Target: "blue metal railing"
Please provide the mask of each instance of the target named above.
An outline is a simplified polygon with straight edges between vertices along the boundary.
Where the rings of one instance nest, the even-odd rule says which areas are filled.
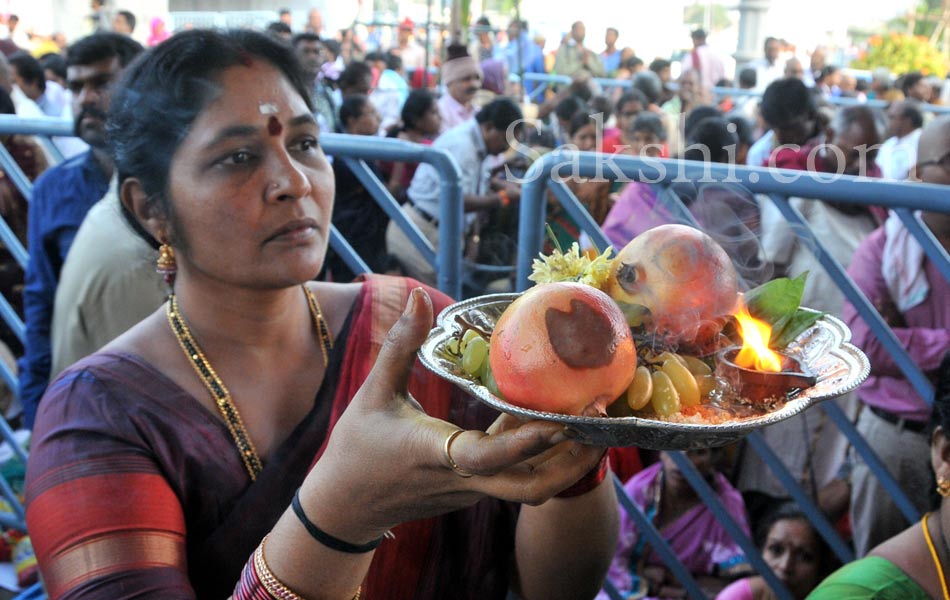
[[[464,211],[459,168],[454,158],[445,151],[396,139],[338,134],[322,134],[321,144],[327,154],[344,161],[391,219],[400,226],[425,259],[436,265],[438,288],[452,297],[460,298],[462,287],[462,257],[459,251],[464,225]],[[435,250],[411,220],[407,218],[385,186],[366,164],[364,160],[377,160],[428,163],[438,170],[441,179],[439,209],[439,248]]]
[[[842,176],[833,182],[825,175],[793,171],[624,156],[555,151],[537,160],[525,175],[520,208],[517,289],[527,289],[532,259],[541,249],[546,206],[545,191],[550,190],[561,205],[598,247],[605,248],[611,243],[564,182],[551,177],[566,164],[571,165],[571,173],[583,177],[623,178],[666,186],[679,181],[729,183],[739,185],[753,193],[766,194],[778,207],[797,235],[803,240],[894,359],[921,397],[932,404],[933,388],[879,314],[813,233],[799,212],[787,202],[787,195],[855,204],[889,206],[895,210],[945,275],[950,275],[950,262],[945,251],[911,211],[915,209],[950,213],[946,187],[916,183],[909,184]],[[840,538],[811,497],[804,492],[782,462],[757,432],[748,437],[750,444],[797,502],[841,561],[848,562],[854,558],[852,551]],[[790,598],[788,591],[761,562],[761,557],[746,536],[736,529],[724,508],[686,457],[678,452],[673,456],[679,468],[779,597]],[[838,405],[827,401],[822,407],[863,458],[910,522],[920,517],[900,486]],[[675,194],[661,194],[661,199],[681,221],[695,224],[688,210]],[[629,513],[632,506],[621,498],[621,503]]]
[[[571,83],[571,77],[557,74],[525,73],[524,80],[544,85],[537,85],[528,96],[534,103],[543,100],[543,94],[548,85],[565,85]],[[830,97],[824,99],[829,103],[836,106],[848,106],[861,104],[877,108],[885,108],[890,103],[880,100],[863,100],[847,97]],[[729,96],[750,96],[759,97],[763,94],[761,90],[757,90],[728,87],[714,87],[712,91],[716,100]],[[597,84],[606,91],[616,88],[632,88],[632,80],[626,79],[604,78],[592,78],[593,82]],[[937,114],[950,114],[950,106],[945,106],[933,104],[920,104],[921,111]],[[673,90],[678,89],[678,84],[670,83],[666,86]]]

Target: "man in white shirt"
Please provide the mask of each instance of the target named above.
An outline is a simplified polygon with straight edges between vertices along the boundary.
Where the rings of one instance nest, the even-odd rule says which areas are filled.
[[[779,40],[773,37],[769,37],[765,39],[764,48],[764,57],[756,60],[750,65],[756,69],[757,77],[757,90],[762,91],[771,83],[777,79],[782,78],[784,74],[784,66],[779,59],[781,47]]]
[[[513,140],[508,137],[509,129],[523,119],[521,109],[509,98],[501,97],[489,103],[472,118],[441,135],[433,144],[433,148],[444,150],[455,158],[460,168],[462,193],[467,226],[472,224],[477,212],[506,206],[520,198],[520,188],[517,184],[490,179],[487,158],[507,151]],[[437,251],[439,239],[440,192],[443,182],[439,172],[429,164],[424,163],[419,165],[407,193],[409,200],[402,208],[403,213],[412,221]],[[433,286],[436,282],[435,267],[427,262],[395,221],[391,221],[386,232],[388,251],[398,260],[406,275]]]
[[[911,168],[916,164],[917,156],[917,148],[923,122],[923,115],[917,103],[911,99],[892,103],[887,110],[887,116],[888,120],[887,131],[890,136],[881,146],[878,152],[876,161],[882,172],[882,176],[886,179],[902,181],[906,179]]]
[[[43,69],[38,61],[25,51],[15,53],[8,58],[11,68],[11,74],[15,83],[26,96],[35,103],[46,116],[58,117],[63,113],[68,101],[63,87],[54,81],[47,81]]]
[[[693,46],[693,50],[682,58],[682,71],[695,70],[700,74],[700,84],[706,89],[713,89],[721,80],[726,79],[725,68],[722,61],[715,51],[706,43],[706,32],[702,29],[696,29],[691,35]]]

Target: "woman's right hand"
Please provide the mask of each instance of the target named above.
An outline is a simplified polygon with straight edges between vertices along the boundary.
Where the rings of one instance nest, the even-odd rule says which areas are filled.
[[[420,288],[412,292],[407,308],[386,339],[372,371],[336,425],[324,453],[304,483],[300,496],[308,515],[332,533],[355,544],[374,539],[399,523],[441,514],[469,506],[486,496],[535,505],[542,503],[575,482],[598,463],[604,449],[571,442],[562,424],[540,421],[523,422],[504,414],[486,432],[467,431],[455,438],[450,451],[458,466],[476,475],[467,479],[452,469],[444,454],[445,440],[459,427],[427,415],[407,392],[408,379],[419,348],[428,334],[432,321],[432,306],[428,295]]]

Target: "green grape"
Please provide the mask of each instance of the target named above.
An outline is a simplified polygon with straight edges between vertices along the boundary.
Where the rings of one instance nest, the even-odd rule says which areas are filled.
[[[483,361],[480,369],[476,376],[480,381],[485,382],[487,375],[491,370],[489,356],[490,358],[490,344],[489,342],[488,354]]]
[[[452,337],[446,342],[445,349],[446,352],[453,356],[460,356],[460,340],[456,337]]]
[[[654,357],[656,358],[652,361],[658,364],[662,364],[668,360],[672,359],[681,364],[687,366],[684,358],[679,355],[669,351],[665,351]]]
[[[711,375],[712,370],[707,363],[696,357],[688,355],[682,355],[681,357],[685,363],[690,372],[697,376],[707,375]]]
[[[476,331],[472,329],[467,329],[462,337],[460,344],[460,350],[463,354],[467,346],[471,340],[481,337]]]
[[[680,410],[680,402],[679,395],[670,378],[664,371],[656,371],[652,373],[653,385],[653,395],[651,399],[651,403],[655,412],[661,416],[670,416]]]
[[[682,406],[696,406],[701,402],[700,393],[695,376],[681,363],[671,358],[666,360],[660,368],[669,377],[677,392]]]
[[[498,387],[490,367],[489,361],[485,360],[485,369],[481,379],[483,384],[488,390],[492,394],[498,398],[504,399]]]
[[[476,337],[469,340],[463,352],[461,364],[463,371],[472,376],[478,375],[488,355],[488,342],[476,334]]]
[[[650,400],[653,393],[653,387],[651,374],[649,369],[645,366],[637,366],[635,377],[626,393],[626,401],[630,409],[635,410],[639,410],[645,407]]]
[[[711,374],[706,375],[697,375],[696,378],[697,384],[701,395],[703,399],[708,399],[709,395],[716,389],[716,378]]]

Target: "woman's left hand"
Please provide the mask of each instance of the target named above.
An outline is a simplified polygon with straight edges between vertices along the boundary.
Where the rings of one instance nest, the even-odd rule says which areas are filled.
[[[504,414],[486,431],[466,431],[454,438],[450,453],[457,466],[475,476],[466,478],[452,468],[445,453],[445,441],[459,427],[426,414],[406,390],[417,349],[427,336],[432,322],[432,303],[422,289],[414,290],[406,312],[391,330],[371,372],[334,429],[328,447],[304,485],[303,498],[310,498],[314,509],[339,522],[338,531],[352,532],[347,538],[356,541],[371,539],[401,522],[433,516],[469,506],[486,496],[535,505],[543,503],[581,478],[597,464],[604,450],[571,441],[563,425],[544,421],[523,422]]]

